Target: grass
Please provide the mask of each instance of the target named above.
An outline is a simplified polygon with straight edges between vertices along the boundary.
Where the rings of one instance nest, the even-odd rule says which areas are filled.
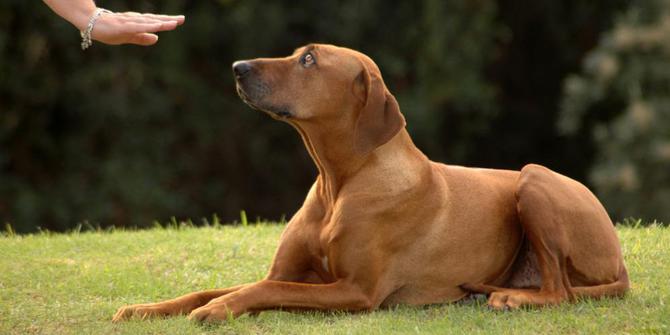
[[[668,249],[670,242],[670,229],[656,226],[646,228],[618,227],[632,283],[632,292],[622,300],[583,301],[554,308],[500,312],[488,310],[481,299],[464,303],[437,305],[419,308],[401,307],[362,314],[265,312],[256,317],[245,316],[220,325],[202,325],[190,322],[183,317],[113,324],[109,321],[117,308],[126,304],[157,301],[200,289],[222,287],[261,279],[268,268],[283,225],[263,224],[223,227],[154,229],[141,231],[75,232],[68,234],[43,233],[34,235],[0,237],[0,334],[245,334],[368,334],[417,333],[458,334],[468,333],[531,334],[544,333],[555,334],[670,333],[670,259]]]

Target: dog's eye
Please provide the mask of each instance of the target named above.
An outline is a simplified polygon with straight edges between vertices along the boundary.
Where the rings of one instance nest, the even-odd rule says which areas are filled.
[[[307,67],[312,65],[315,63],[315,59],[313,55],[309,52],[302,56],[302,57],[300,61],[303,66]]]

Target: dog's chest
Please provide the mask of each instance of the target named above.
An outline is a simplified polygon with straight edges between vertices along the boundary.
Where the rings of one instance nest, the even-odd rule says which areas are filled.
[[[336,241],[337,223],[330,220],[328,222],[324,223],[318,235],[318,251],[317,253],[321,270],[333,275],[333,270],[330,263],[332,253],[336,251],[333,244]],[[328,216],[329,218],[332,216]]]
[[[332,273],[330,267],[329,260],[328,256],[330,251],[330,246],[332,229],[332,225],[330,223],[326,223],[323,227],[319,233],[318,254],[319,262],[322,270],[328,273]]]

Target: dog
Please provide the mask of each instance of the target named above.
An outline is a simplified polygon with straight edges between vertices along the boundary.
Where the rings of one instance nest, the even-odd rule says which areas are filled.
[[[488,293],[488,305],[495,309],[512,309],[521,307],[554,305],[584,297],[622,296],[630,288],[620,246],[612,221],[598,199],[583,184],[538,165],[530,164],[517,171],[474,168],[446,165],[430,161],[412,142],[397,101],[385,86],[379,69],[369,57],[351,49],[321,44],[310,44],[283,58],[263,58],[233,63],[233,70],[239,96],[249,105],[293,126],[299,133],[319,173],[302,206],[286,226],[267,277],[259,282],[227,288],[196,292],[160,303],[132,305],[120,308],[112,320],[119,321],[134,316],[142,318],[190,313],[189,320],[215,321],[270,309],[301,310],[305,309],[363,311],[400,304],[419,305],[453,302],[473,293]]]

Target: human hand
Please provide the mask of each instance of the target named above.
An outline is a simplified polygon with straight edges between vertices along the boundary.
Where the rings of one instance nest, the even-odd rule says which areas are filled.
[[[123,13],[103,13],[97,20],[91,34],[92,39],[103,43],[112,45],[125,44],[133,44],[147,46],[155,44],[158,40],[156,32],[173,30],[178,26],[184,23],[185,19],[183,15],[174,16],[151,14],[143,14],[132,12],[127,12]]]

